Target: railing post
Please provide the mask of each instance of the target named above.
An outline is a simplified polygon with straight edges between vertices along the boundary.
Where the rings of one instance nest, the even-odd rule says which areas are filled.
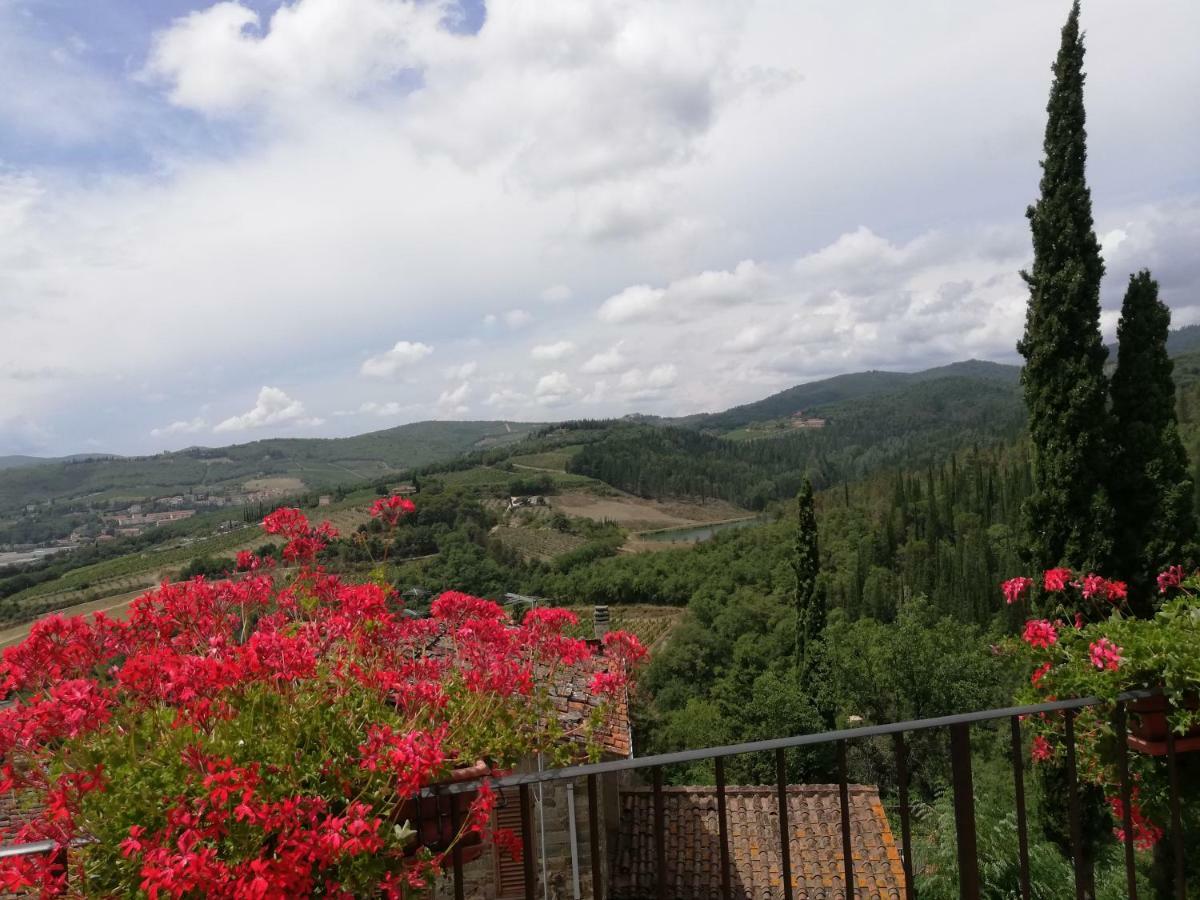
[[[905,884],[905,897],[912,900],[916,895],[913,876],[911,838],[911,813],[909,801],[909,778],[907,754],[907,748],[903,732],[898,732],[893,735],[895,755],[896,759],[900,813],[902,852],[903,856],[902,861]]]
[[[465,900],[464,890],[462,850],[459,832],[461,825],[461,820],[459,795],[452,793],[449,797],[451,827],[455,842],[452,852],[452,868],[454,896],[455,900]]]
[[[1118,701],[1114,713],[1114,729],[1116,742],[1120,799],[1122,804],[1122,824],[1127,891],[1130,900],[1137,900],[1137,885],[1134,836],[1133,832],[1131,786],[1128,768],[1127,719],[1127,707],[1125,701]]]
[[[1171,821],[1171,841],[1174,870],[1175,891],[1177,900],[1185,900],[1187,887],[1180,794],[1179,776],[1178,772],[1175,734],[1172,726],[1168,724],[1166,739],[1166,751],[1170,794],[1169,798]]]
[[[1011,758],[1014,780],[1014,791],[1017,821],[1018,837],[1020,890],[1023,900],[1031,900],[1031,885],[1028,840],[1028,829],[1024,779],[1023,746],[1019,715],[1010,718],[1011,740]]]
[[[969,724],[954,724],[950,728],[950,741],[960,892],[960,897],[966,900],[978,900],[980,894],[971,754]]]
[[[592,774],[587,776],[587,785],[589,816],[589,832],[590,858],[592,871],[591,875],[593,900],[602,900],[603,896],[601,852],[600,848],[599,817],[598,776]]]
[[[531,794],[528,784],[520,784],[519,789],[519,796],[521,819],[522,845],[522,853],[525,900],[536,900],[536,889],[533,850],[533,836]]]
[[[1089,879],[1084,856],[1081,815],[1079,803],[1074,722],[1076,714],[1074,710],[1068,709],[1064,711],[1065,727],[1066,761],[1068,784],[1068,806],[1069,830],[1074,864],[1075,890],[1077,900],[1088,900],[1088,887]]]
[[[721,890],[722,900],[731,900],[731,882],[728,825],[726,803],[726,787],[724,765],[724,757],[718,756],[715,760],[715,774],[717,794],[718,816],[719,823]]]
[[[848,770],[846,758],[846,740],[838,740],[837,745],[837,760],[839,775],[839,788],[841,815],[841,830],[843,853],[845,887],[845,897],[855,897],[855,883],[851,831],[850,804],[848,786]]]
[[[662,776],[662,766],[656,766],[653,770],[654,834],[656,861],[656,880],[658,900],[667,900],[667,864],[665,844],[665,821]]]
[[[787,804],[787,778],[785,750],[781,748],[776,751],[777,797],[780,834],[781,866],[783,885],[784,900],[792,900],[793,894],[791,871],[790,842],[790,833]]]

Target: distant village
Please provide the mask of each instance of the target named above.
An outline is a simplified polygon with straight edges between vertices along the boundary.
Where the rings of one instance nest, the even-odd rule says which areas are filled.
[[[0,567],[25,565],[37,562],[50,556],[92,544],[139,536],[152,529],[191,518],[197,514],[227,508],[231,510],[276,501],[290,492],[282,488],[271,487],[254,490],[200,491],[144,499],[123,507],[113,508],[113,504],[95,503],[82,508],[72,508],[68,514],[86,519],[64,536],[50,541],[17,543],[0,543]],[[45,502],[38,504],[29,504],[24,509],[25,517],[34,518],[58,510],[53,503]],[[219,532],[242,526],[240,519],[219,524],[215,530]],[[327,505],[331,498],[322,496],[322,504]]]

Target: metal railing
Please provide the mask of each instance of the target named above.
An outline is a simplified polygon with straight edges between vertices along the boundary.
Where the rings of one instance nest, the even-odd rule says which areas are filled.
[[[1077,900],[1087,900],[1079,786],[1076,765],[1075,720],[1079,710],[1102,704],[1101,700],[1089,697],[788,737],[531,772],[484,779],[495,789],[515,788],[519,791],[522,841],[526,849],[535,845],[530,790],[534,785],[565,784],[571,789],[581,779],[586,780],[592,897],[606,898],[600,846],[599,777],[642,769],[651,771],[657,900],[674,900],[667,877],[663,775],[665,767],[713,760],[720,847],[719,861],[721,897],[734,897],[726,802],[725,759],[746,754],[773,752],[775,759],[783,898],[793,900],[792,865],[787,805],[786,750],[835,744],[838,775],[843,873],[846,897],[856,896],[847,766],[847,745],[870,739],[890,736],[894,744],[905,897],[917,897],[914,882],[907,734],[940,729],[948,730],[960,896],[969,900],[980,897],[981,885],[977,847],[972,768],[971,725],[1008,720],[1010,724],[1010,761],[1014,782],[1020,893],[1025,900],[1031,899],[1030,863],[1021,720],[1027,716],[1062,713],[1071,851]],[[1118,749],[1119,796],[1122,802],[1124,864],[1129,898],[1138,898],[1126,726],[1128,701],[1155,696],[1151,691],[1135,691],[1120,695],[1114,707],[1112,723]],[[1166,740],[1170,814],[1169,833],[1174,864],[1173,879],[1177,898],[1186,897],[1186,872],[1175,734],[1168,729]],[[54,852],[57,846],[50,841],[0,848],[0,857]],[[477,790],[479,782],[461,782],[423,790],[423,797],[444,797]],[[452,852],[451,873],[456,900],[464,898],[464,875],[461,848]],[[536,900],[537,890],[532,853],[522,853],[526,900]],[[458,804],[449,803],[450,816],[458,818]]]

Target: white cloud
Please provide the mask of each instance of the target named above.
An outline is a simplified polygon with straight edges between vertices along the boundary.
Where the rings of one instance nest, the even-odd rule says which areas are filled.
[[[604,322],[617,323],[648,317],[659,309],[667,293],[661,288],[653,288],[648,285],[643,284],[628,287],[605,300],[599,310],[598,315]]]
[[[554,371],[541,377],[536,384],[534,394],[537,403],[546,406],[553,406],[561,404],[570,399],[576,392],[567,375],[560,371]]]
[[[433,348],[423,343],[418,342],[398,341],[390,351],[370,357],[363,362],[360,369],[362,375],[375,378],[393,378],[401,371],[415,365],[433,352]]]
[[[438,413],[445,416],[465,414],[469,409],[467,401],[471,393],[471,386],[469,382],[464,381],[455,388],[444,390],[440,395],[437,402]]]
[[[728,349],[738,352],[751,352],[762,348],[769,338],[768,329],[759,325],[749,325],[738,331],[725,345]]]
[[[387,378],[407,379],[405,416],[440,416],[439,394],[471,380],[475,396],[506,402],[515,418],[544,416],[527,347],[568,340],[583,350],[552,365],[579,383],[554,414],[620,415],[635,409],[672,414],[743,403],[802,380],[866,368],[917,368],[971,355],[1013,360],[1027,293],[1014,272],[1030,254],[1023,204],[1035,198],[1046,92],[1064,10],[1037,0],[994,6],[942,4],[936,30],[907,6],[872,3],[869,28],[854,7],[663,0],[491,0],[477,35],[446,29],[451,0],[292,0],[251,21],[250,3],[205,3],[158,35],[133,31],[119,52],[135,70],[150,46],[142,84],[99,61],[105,19],[89,34],[92,4],[57,4],[55,16],[24,17],[27,4],[0,4],[1,79],[20,87],[0,97],[0,322],[0,448],[14,447],[35,424],[61,454],[96,436],[117,453],[159,449],[149,432],[173,420],[142,385],[217,423],[202,401],[255,394],[264,380],[284,384],[313,409],[356,408],[365,347],[384,352],[397,335],[422,337],[439,355],[383,363]],[[1153,16],[1115,0],[1087,4],[1089,176],[1109,271],[1101,299],[1109,323],[1129,272],[1150,265],[1179,324],[1200,319],[1200,196],[1193,186],[1200,118],[1179,115],[1200,91],[1190,38],[1200,27],[1200,5],[1153,0]],[[675,384],[632,400],[619,383],[624,372],[675,366]],[[65,20],[92,45],[54,57],[67,32],[42,41],[21,18],[51,31]],[[1146,93],[1140,67],[1154,53],[1156,91]],[[503,315],[521,308],[537,318],[512,331]],[[478,359],[476,372],[446,371]]]
[[[392,417],[400,415],[406,411],[406,407],[396,401],[377,402],[373,401],[365,401],[356,409],[334,411],[333,415],[341,417],[360,415],[375,415],[381,417]]]
[[[185,434],[194,434],[205,430],[208,426],[207,421],[200,416],[190,420],[179,420],[159,428],[153,428],[150,433],[152,437],[158,437]]]
[[[693,318],[714,307],[738,305],[754,300],[767,286],[769,281],[763,269],[752,260],[743,260],[731,271],[707,271],[671,282],[666,288],[655,288],[645,284],[631,286],[604,301],[598,311],[599,319],[609,323],[620,323],[651,318],[661,313],[677,319]]]
[[[510,388],[502,388],[490,394],[484,401],[485,405],[493,407],[513,408],[524,404],[528,402],[527,396]]]
[[[607,350],[593,355],[581,366],[581,371],[587,374],[604,374],[616,371],[626,364],[626,359],[621,350],[623,342],[618,342]]]
[[[520,328],[528,324],[533,320],[533,315],[522,309],[517,308],[506,311],[503,315],[503,319],[506,325],[511,329],[515,329]]]
[[[540,297],[543,302],[554,304],[563,303],[569,300],[572,296],[572,291],[566,284],[555,284],[546,288],[541,292]]]
[[[454,380],[466,380],[473,376],[478,370],[478,363],[474,361],[469,361],[456,366],[449,367],[445,370],[446,378]]]
[[[563,340],[552,343],[534,346],[529,353],[533,359],[555,361],[563,358],[574,352],[576,348],[574,342],[567,340]]]
[[[651,396],[675,384],[678,377],[678,368],[673,364],[665,363],[654,366],[647,371],[637,368],[631,369],[622,374],[618,382],[619,389],[629,396],[634,398]]]
[[[219,116],[264,109],[277,111],[288,104],[353,98],[409,68],[423,64],[439,42],[449,37],[439,26],[449,6],[443,2],[425,4],[371,0],[302,0],[278,7],[265,23],[256,12],[236,2],[219,2],[177,20],[155,40],[143,77],[160,81],[169,85],[169,98],[177,105]]]
[[[264,385],[259,392],[255,406],[246,413],[230,417],[218,423],[213,430],[218,433],[238,431],[273,425],[317,426],[324,423],[322,419],[307,416],[303,404],[299,401],[293,399],[280,389]]]

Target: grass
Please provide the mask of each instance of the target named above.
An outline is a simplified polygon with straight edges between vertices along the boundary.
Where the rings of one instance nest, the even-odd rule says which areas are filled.
[[[582,450],[582,445],[572,445],[544,452],[511,457],[511,461],[515,467],[523,467],[556,472],[565,473],[568,462]]]

